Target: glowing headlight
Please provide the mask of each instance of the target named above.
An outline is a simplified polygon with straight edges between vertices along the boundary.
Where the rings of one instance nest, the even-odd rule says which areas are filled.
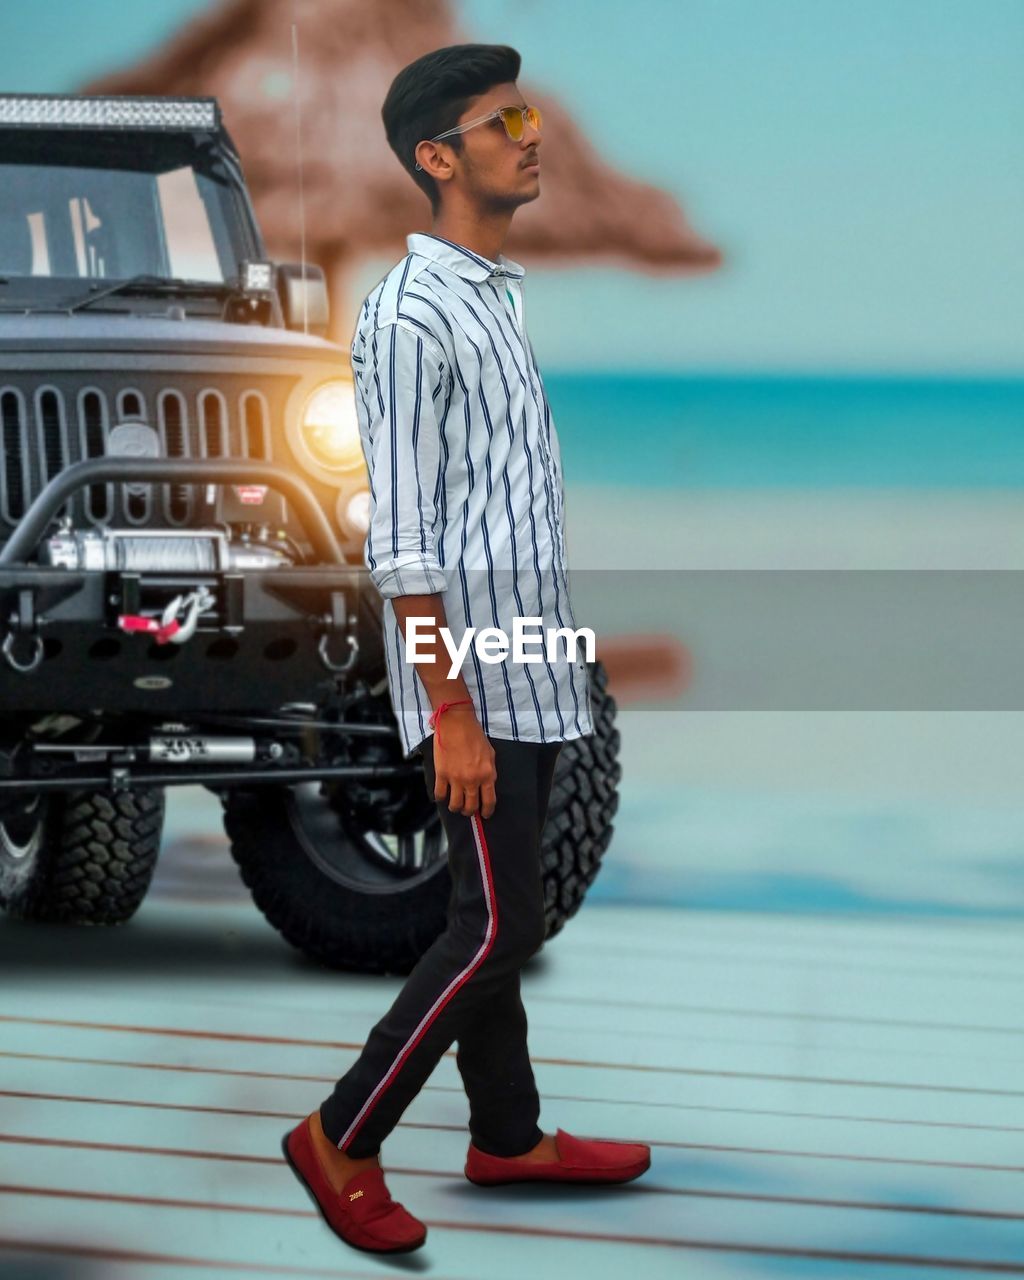
[[[323,385],[314,392],[306,404],[301,421],[301,438],[312,459],[321,466],[330,470],[350,470],[365,464],[359,432],[353,385],[342,381],[333,381]]]

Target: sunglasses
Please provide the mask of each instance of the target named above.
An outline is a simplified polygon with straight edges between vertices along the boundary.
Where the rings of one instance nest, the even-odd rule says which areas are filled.
[[[527,122],[538,133],[541,129],[541,112],[536,106],[510,106],[500,108],[442,133],[429,140],[435,142],[456,134],[460,134],[478,125],[497,118],[501,119],[508,137],[517,142],[522,140]],[[415,168],[422,171],[422,165],[417,162]]]

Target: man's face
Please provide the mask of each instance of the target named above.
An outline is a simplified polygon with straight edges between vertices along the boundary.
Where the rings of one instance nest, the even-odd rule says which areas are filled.
[[[523,136],[518,142],[509,137],[499,117],[473,127],[461,135],[462,148],[459,153],[447,152],[452,160],[452,180],[475,202],[493,208],[513,208],[537,198],[540,192],[540,167],[538,151],[542,135],[525,122]],[[464,123],[502,107],[529,105],[513,82],[496,86],[471,101],[457,123]]]

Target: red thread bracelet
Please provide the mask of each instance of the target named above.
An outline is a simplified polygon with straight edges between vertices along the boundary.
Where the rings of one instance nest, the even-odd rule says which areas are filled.
[[[435,731],[439,748],[443,745],[441,739],[439,721],[440,715],[451,707],[468,703],[472,704],[472,699],[465,699],[448,702],[443,702],[437,707],[428,720],[428,725]]]

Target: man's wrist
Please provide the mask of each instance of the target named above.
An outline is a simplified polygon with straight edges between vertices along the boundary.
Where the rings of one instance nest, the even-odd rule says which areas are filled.
[[[476,714],[475,706],[471,703],[461,704],[449,704],[444,714],[449,715],[454,715],[459,716],[460,714],[475,718]]]
[[[473,716],[473,720],[475,724],[475,708],[471,701],[467,699],[441,702],[437,705],[429,719],[428,724],[435,734],[440,746],[441,738],[441,722],[444,718],[460,711],[469,711]]]
[[[439,699],[432,703],[432,709],[435,716],[440,710],[443,715],[456,715],[464,713],[475,717],[476,712],[475,707],[471,700],[453,699]]]

